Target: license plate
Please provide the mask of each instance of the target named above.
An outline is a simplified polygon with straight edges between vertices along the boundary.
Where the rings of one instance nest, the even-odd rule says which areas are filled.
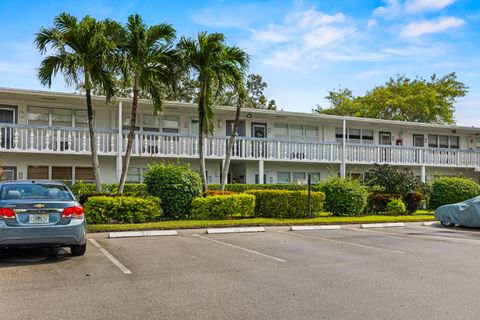
[[[49,214],[47,213],[45,214],[29,214],[29,223],[36,224],[49,223]]]

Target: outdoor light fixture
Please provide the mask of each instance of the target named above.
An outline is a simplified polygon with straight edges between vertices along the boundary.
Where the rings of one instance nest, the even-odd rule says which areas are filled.
[[[247,115],[247,118],[252,118],[253,115],[249,112]]]

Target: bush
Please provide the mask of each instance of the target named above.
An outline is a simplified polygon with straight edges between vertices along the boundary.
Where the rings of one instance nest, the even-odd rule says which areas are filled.
[[[224,195],[229,195],[236,194],[235,192],[229,191],[211,190],[206,191],[208,192],[203,193],[203,197],[213,196]]]
[[[384,188],[384,192],[390,194],[398,194],[403,196],[416,191],[420,188],[420,182],[409,168],[401,169],[386,164],[382,165],[375,164],[372,168],[365,172],[364,184],[368,186],[379,186]]]
[[[96,224],[97,223],[108,223],[112,221],[124,223],[138,223],[154,221],[158,220],[161,214],[160,203],[160,199],[155,197],[140,198],[136,197],[122,196],[115,197],[109,196],[91,196],[85,204],[84,208],[86,218],[88,223]]]
[[[294,218],[305,218],[309,217],[308,207],[307,192],[303,191],[273,190],[250,190],[245,192],[255,196],[255,216],[258,217]],[[325,198],[325,194],[321,192],[311,192],[311,210],[313,215],[322,211]]]
[[[95,196],[115,197],[121,196],[118,194],[109,193],[101,192],[93,192],[91,193],[80,193],[77,197],[77,199],[81,205],[85,205],[89,198]]]
[[[466,178],[450,177],[443,178],[438,178],[431,183],[431,192],[429,200],[429,206],[431,209],[435,209],[443,205],[461,202],[474,197],[480,194],[480,186],[472,180]]]
[[[195,198],[192,202],[192,209],[190,218],[199,220],[206,219],[224,219],[239,216],[245,217],[254,216],[255,202],[255,198],[253,195],[245,194],[234,194],[230,195],[214,195],[203,198],[203,197]]]
[[[140,197],[147,197],[148,195],[147,189],[145,183],[126,183],[124,189],[124,194],[129,195]],[[70,187],[71,190],[77,198],[81,195],[97,193],[96,190],[95,184],[91,183],[85,183],[81,181],[78,181]],[[102,186],[102,194],[118,194],[118,183],[111,184],[103,183]]]
[[[402,215],[406,213],[406,207],[401,198],[392,198],[388,203],[386,209],[386,213],[392,215]]]
[[[414,193],[410,193],[406,196],[403,199],[406,206],[407,213],[412,214],[419,210],[421,206],[423,198],[423,194],[420,192],[412,192]]]
[[[396,197],[392,195],[384,193],[374,193],[369,195],[368,200],[368,213],[371,213],[376,214],[386,212],[388,203],[394,198]]]
[[[226,184],[225,187],[225,191],[230,191],[239,193],[244,192],[248,190],[288,190],[292,191],[307,190],[308,186],[307,185],[285,184]],[[209,190],[220,190],[220,184],[209,184]],[[312,190],[314,187],[312,184]]]
[[[198,172],[191,170],[188,165],[179,165],[158,163],[150,166],[144,177],[147,190],[149,194],[158,197],[162,199],[162,208],[165,215],[170,218],[179,218],[186,217],[190,211],[192,200],[197,197],[201,196],[201,180]]]
[[[362,186],[358,181],[353,181],[342,178],[330,178],[320,184],[320,190],[324,192],[326,196],[325,210],[330,212],[335,216],[349,216],[360,215],[366,207],[368,194],[366,187]]]

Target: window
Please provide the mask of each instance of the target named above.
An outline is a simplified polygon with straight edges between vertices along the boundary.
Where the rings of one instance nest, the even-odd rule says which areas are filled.
[[[43,183],[26,183],[22,184],[17,184],[7,185],[2,188],[1,199],[51,199],[68,200],[72,200],[72,196],[66,187],[62,185]]]
[[[300,180],[304,180],[306,179],[306,175],[305,172],[293,172],[292,175],[292,181],[296,183],[297,182]]]
[[[288,138],[289,136],[289,131],[288,124],[278,124],[276,123],[274,127],[274,133],[276,138]]]
[[[191,134],[195,136],[198,136],[199,134],[199,121],[197,120],[192,120],[191,123]]]
[[[320,173],[310,173],[311,178],[311,182],[312,184],[319,183],[321,179]]]
[[[290,172],[277,172],[277,183],[289,183],[291,182],[290,177]]]
[[[448,148],[449,146],[449,137],[447,136],[440,135],[439,138],[439,147],[442,148]]]
[[[428,147],[435,148],[439,147],[438,146],[438,136],[436,135],[428,135]]]
[[[305,134],[306,138],[313,139],[317,139],[318,137],[318,127],[310,126],[306,126],[305,129]]]
[[[40,107],[28,107],[28,114],[27,118],[28,120],[28,124],[39,125],[49,125],[49,110],[48,108]]]
[[[142,171],[141,168],[129,168],[127,174],[126,181],[136,183],[134,182],[140,183],[141,181],[141,175]]]
[[[348,133],[349,143],[360,143],[361,141],[361,136],[360,129],[348,129]]]
[[[47,166],[28,166],[27,169],[27,179],[30,180],[48,180],[49,178],[49,167]]]
[[[297,140],[299,139],[303,139],[303,126],[301,125],[290,125],[290,138]]]
[[[72,167],[52,167],[52,178],[53,180],[66,181],[71,181],[72,179]]]
[[[373,134],[373,130],[368,130],[362,129],[362,143],[367,144],[373,144],[374,140]]]
[[[155,116],[150,114],[143,114],[142,117],[142,130],[144,131],[157,132],[159,131],[160,123],[159,118]]]
[[[163,120],[163,127],[162,132],[169,133],[178,133],[179,122],[179,118],[176,116],[165,116]]]
[[[75,167],[75,180],[78,181],[94,181],[93,167]]]
[[[68,127],[72,127],[72,111],[69,109],[61,109],[55,108],[53,109],[52,110],[52,125],[55,126]]]
[[[75,110],[74,114],[75,116],[74,121],[75,119],[75,127],[85,128],[88,127],[88,118],[87,111],[83,110]]]
[[[338,142],[342,142],[343,140],[343,129],[341,128],[337,128],[335,129],[335,133],[336,141]]]
[[[457,149],[459,149],[459,137],[455,136],[451,136],[450,139],[450,148]]]

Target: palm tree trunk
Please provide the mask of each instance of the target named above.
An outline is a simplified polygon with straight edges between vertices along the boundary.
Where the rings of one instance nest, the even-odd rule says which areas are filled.
[[[99,163],[97,151],[96,136],[95,137],[94,125],[93,106],[91,94],[91,89],[86,89],[87,112],[90,141],[91,158],[94,177],[97,192],[101,192],[102,188],[100,178],[99,167]]]
[[[222,170],[221,191],[224,191],[228,176],[229,168],[231,160],[231,158],[238,128],[240,119],[240,111],[242,106],[242,102],[239,100],[237,104],[235,119],[231,134],[227,146],[226,155],[224,163]]]
[[[200,173],[202,184],[202,190],[205,194],[208,190],[208,184],[206,174],[205,162],[204,147],[204,127],[203,127],[205,115],[205,105],[204,90],[201,90],[199,100],[199,151],[200,169]]]
[[[134,88],[133,93],[133,98],[131,115],[129,132],[127,138],[127,146],[125,155],[123,159],[122,169],[119,186],[119,193],[123,193],[124,188],[127,174],[133,145],[134,133],[136,122],[137,111],[139,95],[139,90]]]

